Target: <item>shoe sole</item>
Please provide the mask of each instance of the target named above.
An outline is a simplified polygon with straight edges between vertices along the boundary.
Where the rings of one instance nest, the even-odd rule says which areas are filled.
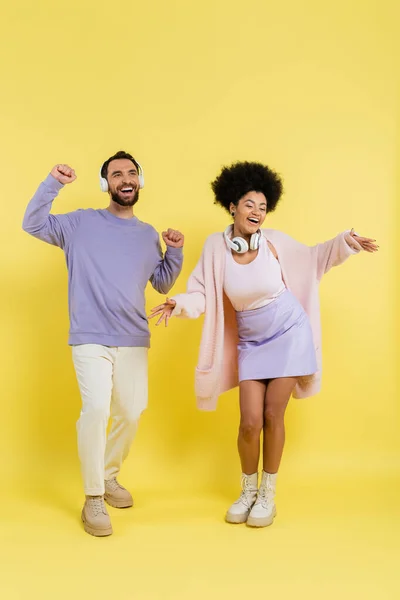
[[[105,494],[104,496],[104,500],[111,506],[115,508],[129,508],[133,506],[133,500],[126,502],[128,501],[121,501],[115,500]]]
[[[249,513],[242,515],[233,515],[229,513],[227,513],[225,517],[225,521],[230,524],[241,524],[245,523],[248,519],[248,515]]]
[[[270,517],[264,518],[257,518],[249,516],[247,520],[247,526],[254,528],[261,528],[266,527],[272,525],[273,522],[276,515],[276,509],[274,509],[273,513]]]
[[[111,524],[110,527],[103,529],[94,528],[87,524],[83,512],[81,516],[85,532],[95,537],[105,537],[111,535],[112,535],[113,531]]]

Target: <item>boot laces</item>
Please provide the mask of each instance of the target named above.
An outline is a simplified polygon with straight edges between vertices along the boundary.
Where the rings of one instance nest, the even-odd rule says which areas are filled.
[[[273,503],[274,497],[274,488],[271,483],[269,479],[267,479],[266,483],[262,484],[259,489],[256,504],[262,504],[263,508],[267,509],[269,504]]]
[[[240,497],[236,503],[242,503],[250,509],[254,502],[254,495],[256,490],[253,489],[251,485],[250,478],[244,475],[243,474],[241,482],[242,492]]]
[[[88,500],[89,507],[93,513],[94,517],[102,513],[106,514],[103,497],[99,496],[95,496],[97,497],[89,497]]]
[[[119,489],[124,489],[118,482],[116,478],[114,478],[112,479],[107,481],[107,486],[110,490],[110,491],[114,492]]]

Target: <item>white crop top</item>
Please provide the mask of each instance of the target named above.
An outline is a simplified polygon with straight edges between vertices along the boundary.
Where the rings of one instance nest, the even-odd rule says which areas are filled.
[[[237,263],[233,258],[231,249],[227,248],[227,253],[224,280],[224,291],[236,311],[252,310],[263,307],[275,300],[286,288],[282,278],[281,268],[278,261],[274,256],[268,246],[267,240],[262,236],[260,242],[259,250],[257,256],[251,263],[245,265]]]

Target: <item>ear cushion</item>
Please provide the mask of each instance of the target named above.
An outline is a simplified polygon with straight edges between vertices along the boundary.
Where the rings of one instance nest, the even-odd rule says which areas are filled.
[[[229,225],[224,232],[224,236],[227,246],[234,251],[238,253],[243,253],[248,250],[248,246],[247,241],[239,237],[237,237],[231,240],[229,235],[232,231],[232,225]]]
[[[107,179],[103,178],[100,173],[99,182],[100,180],[100,187],[102,192],[107,192],[108,190],[108,184]]]
[[[259,248],[261,237],[261,232],[257,232],[251,236],[250,243],[250,249],[252,250],[256,250]]]
[[[141,190],[144,186],[145,182],[144,177],[144,173],[143,169],[141,165],[137,160],[136,163],[139,169],[138,177],[139,181],[139,186]]]
[[[239,253],[239,254],[247,252],[249,248],[248,244],[246,240],[240,237],[236,237],[231,240],[230,240],[232,244],[232,249]]]
[[[229,234],[233,231],[232,225],[229,225],[224,232],[224,235],[227,246],[235,252],[241,254],[247,252],[249,248],[248,244],[246,240],[240,237],[236,237],[230,240]]]

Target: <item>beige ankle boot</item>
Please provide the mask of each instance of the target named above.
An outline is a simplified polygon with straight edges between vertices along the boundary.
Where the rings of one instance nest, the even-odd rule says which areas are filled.
[[[94,536],[99,537],[111,535],[113,532],[109,515],[105,506],[103,496],[87,496],[81,515],[85,531]]]
[[[133,506],[133,500],[132,496],[129,491],[122,486],[117,480],[116,478],[114,478],[105,481],[105,493],[104,498],[107,503],[111,506],[117,508],[127,508]]]

